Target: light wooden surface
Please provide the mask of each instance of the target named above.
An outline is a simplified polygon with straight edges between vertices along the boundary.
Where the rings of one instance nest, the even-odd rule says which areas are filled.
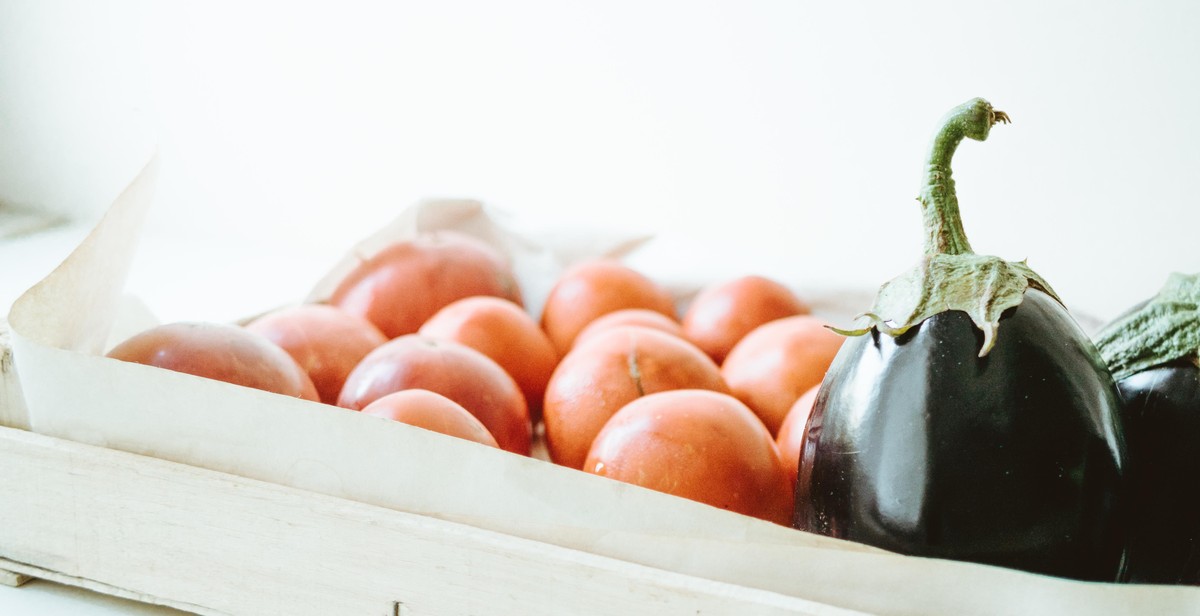
[[[6,569],[0,567],[0,585],[18,587],[28,582],[33,578],[27,575]],[[2,558],[0,560],[0,566],[6,565]]]
[[[102,592],[89,589],[77,580],[61,583],[36,577],[20,587],[11,587],[0,585],[0,614],[24,616],[186,616],[191,613],[160,605],[156,605],[133,599],[121,594],[118,589],[106,589]],[[26,566],[0,559],[4,566],[12,565],[18,569],[25,570]],[[50,571],[47,575],[57,575]]]
[[[295,615],[377,614],[442,615],[633,614],[792,614],[831,616],[859,613],[768,592],[701,579],[441,521],[145,457],[68,442],[18,430],[0,428],[0,546],[1,567],[202,614]]]

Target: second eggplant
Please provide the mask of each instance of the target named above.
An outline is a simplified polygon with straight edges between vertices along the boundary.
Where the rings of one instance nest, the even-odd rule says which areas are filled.
[[[1123,402],[1123,416],[1130,459],[1131,513],[1125,581],[1135,583],[1200,585],[1200,396],[1200,275],[1172,274],[1156,296],[1115,319],[1099,333],[1096,343],[1116,379]]]

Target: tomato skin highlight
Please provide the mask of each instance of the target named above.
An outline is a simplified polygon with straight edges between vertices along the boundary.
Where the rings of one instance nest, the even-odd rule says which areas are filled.
[[[1129,548],[1127,556],[1128,568],[1123,581],[1134,583],[1200,585],[1200,454],[1196,451],[1200,441],[1200,369],[1191,360],[1175,360],[1134,374],[1120,381],[1118,386],[1123,402],[1123,415],[1130,460],[1130,480],[1132,496]]]
[[[912,555],[964,560],[1083,580],[1116,581],[1123,563],[1126,492],[1124,473],[1126,462],[1118,392],[1098,352],[1061,305],[1044,293],[1030,289],[1021,304],[1002,316],[996,345],[986,357],[977,357],[984,335],[962,311],[938,313],[897,338],[872,331],[846,340],[817,395],[801,455],[811,466],[801,465],[798,492],[807,494],[807,500],[796,502],[795,527]]]

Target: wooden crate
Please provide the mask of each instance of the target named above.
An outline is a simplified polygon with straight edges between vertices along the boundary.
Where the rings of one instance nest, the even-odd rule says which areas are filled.
[[[0,324],[0,583],[17,586],[34,577],[200,614],[377,615],[564,614],[734,614],[853,615],[860,612],[728,583],[722,583],[441,520],[191,466],[32,433],[23,429],[28,423],[4,323]]]
[[[14,575],[37,577],[203,614],[371,615],[706,614],[850,615],[862,613],[774,593],[693,577],[457,524],[156,459],[72,442],[10,428],[0,428],[0,568]]]
[[[896,556],[847,544],[831,548],[633,534],[598,548],[627,556],[620,557],[562,546],[579,537],[566,536],[547,542],[194,466],[66,440],[11,427],[0,427],[0,583],[18,584],[32,576],[201,614],[380,615],[627,614],[633,616],[669,614],[917,615],[1200,614],[1200,589],[1083,583],[970,564]],[[24,416],[7,347],[0,345],[0,382],[5,385],[0,417],[20,422]],[[728,556],[728,561],[701,567],[714,554]],[[662,559],[661,551],[676,552],[675,559]],[[669,566],[638,564],[657,559]]]
[[[1200,589],[1141,587],[1082,583],[972,564],[904,557],[800,532],[602,478],[331,407],[100,357],[121,292],[112,262],[129,264],[129,243],[149,202],[149,182],[143,174],[65,264],[25,295],[16,371],[7,341],[0,334],[0,490],[0,582],[39,577],[206,614],[435,614],[441,616],[528,614],[1023,614],[1200,614]],[[378,454],[409,469],[392,484],[373,480],[379,458],[343,463],[348,447],[368,440],[383,446]],[[267,458],[255,455],[273,426],[300,426]],[[469,487],[451,477],[430,481],[431,470],[467,467],[484,478]],[[107,276],[113,285],[84,285]],[[330,450],[309,455],[317,444]]]

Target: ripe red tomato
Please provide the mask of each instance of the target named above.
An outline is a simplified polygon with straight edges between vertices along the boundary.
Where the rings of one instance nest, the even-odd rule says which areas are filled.
[[[266,337],[286,351],[307,373],[316,387],[322,402],[335,405],[345,379],[357,363],[371,351],[388,340],[377,328],[364,319],[328,305],[306,304],[280,309],[262,316],[246,325],[247,330]]]
[[[789,473],[790,481],[794,484],[797,478],[800,461],[800,452],[805,439],[808,422],[820,385],[816,385],[805,392],[793,405],[787,414],[779,430],[776,441],[783,464]]]
[[[442,395],[427,390],[417,389],[410,389],[389,394],[379,398],[362,409],[362,413],[385,418],[455,437],[476,442],[493,447],[499,447],[495,439],[481,422],[460,405]]]
[[[673,319],[677,319],[676,308],[672,296],[664,287],[640,273],[612,259],[596,259],[579,263],[567,269],[554,284],[544,303],[541,322],[542,327],[559,352],[564,355],[571,349],[576,337],[583,328],[599,317],[617,310],[631,308],[642,308],[656,311]]]
[[[590,322],[578,333],[573,343],[572,348],[582,344],[591,337],[610,328],[630,325],[648,327],[685,339],[681,325],[677,320],[658,311],[642,308],[628,308],[614,311],[601,316]]]
[[[626,405],[612,417],[594,441],[583,468],[589,472],[785,525],[790,523],[793,505],[792,489],[773,440],[763,423],[741,402],[729,395],[705,390],[674,390],[644,396]]]
[[[112,349],[107,355],[116,359],[153,366],[308,400],[319,401],[317,390],[305,372],[286,352],[263,337],[231,324],[200,322],[183,322],[161,325],[132,336]]]
[[[740,340],[729,353],[721,367],[721,373],[735,396],[749,406],[763,421],[773,434],[777,433],[784,418],[795,402],[805,391],[820,383],[844,341],[844,337],[828,329],[822,319],[808,315],[799,315],[771,321],[756,328]]]
[[[456,301],[442,308],[420,327],[418,333],[428,337],[452,340],[476,349],[495,361],[513,377],[525,395],[534,423],[540,420],[544,391],[559,358],[554,347],[534,319],[519,306],[505,299],[488,296],[474,296]]]
[[[780,283],[761,276],[750,275],[707,286],[693,299],[682,320],[682,328],[686,337],[711,356],[718,364],[722,363],[735,344],[751,331],[762,324],[785,317],[810,313],[810,308],[789,289]]]
[[[411,240],[396,243],[362,262],[339,283],[330,300],[331,304],[368,319],[390,338],[415,332],[429,317],[454,300],[477,295],[497,296],[521,304],[521,294],[510,264],[496,249],[472,236],[452,231],[438,231],[423,234]]]
[[[350,374],[339,397],[338,405],[358,411],[387,394],[408,389],[425,389],[442,395],[462,406],[482,422],[503,449],[524,455],[529,455],[532,438],[532,425],[524,396],[514,379],[497,363],[482,353],[458,342],[431,338],[417,334],[409,334],[390,341],[368,354]]]
[[[564,357],[552,375],[546,390],[543,421],[548,452],[555,463],[581,469],[594,439],[608,420],[627,403],[646,394],[675,389],[705,389],[729,393],[716,364],[705,354],[686,340],[649,327],[626,325],[604,329],[574,348]]]

